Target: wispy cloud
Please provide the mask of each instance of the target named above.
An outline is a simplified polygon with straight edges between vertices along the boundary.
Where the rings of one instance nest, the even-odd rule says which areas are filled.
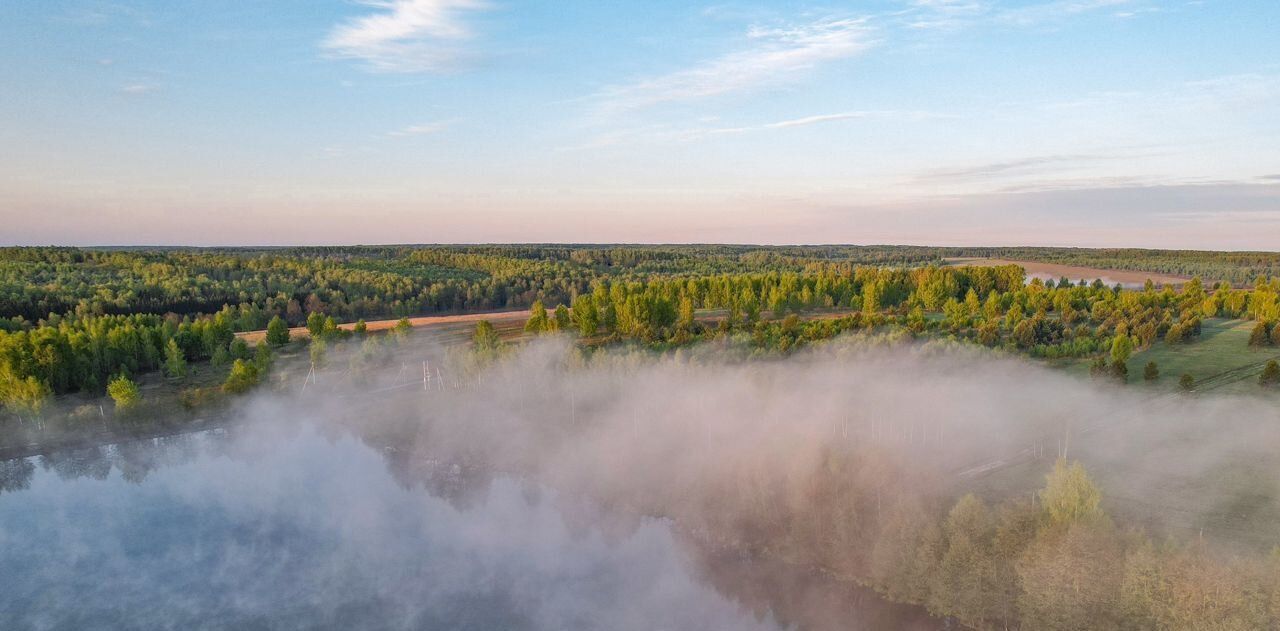
[[[1021,192],[1105,186],[1127,186],[1158,183],[1186,183],[1186,179],[1165,179],[1108,173],[1108,164],[1122,163],[1165,155],[1152,148],[1128,147],[1093,153],[1038,155],[1019,157],[1007,160],[929,169],[913,174],[904,181],[908,186],[921,185],[951,189],[958,186],[963,190],[979,190],[993,192]]]
[[[913,0],[909,3],[912,9],[908,14],[910,18],[909,27],[920,29],[948,29],[962,26],[990,12],[992,8],[990,2],[983,0]]]
[[[389,132],[387,135],[393,137],[400,137],[415,136],[431,134],[441,131],[454,122],[450,120],[445,120],[407,126],[403,128]]]
[[[1050,155],[1025,157],[1011,160],[955,167],[932,169],[919,175],[917,179],[924,181],[935,181],[944,180],[948,181],[977,179],[1038,173],[1048,170],[1056,170],[1075,167],[1104,160],[1117,159],[1117,156],[1078,154],[1074,155]]]
[[[1178,110],[1195,112],[1257,109],[1261,110],[1280,103],[1280,74],[1244,73],[1176,83],[1155,90],[1099,92],[1077,99],[1046,104],[1046,109],[1063,110],[1095,109],[1113,111],[1123,107],[1144,109],[1148,112]]]
[[[1099,10],[1118,8],[1134,4],[1134,0],[1056,0],[1002,11],[995,15],[996,21],[1019,26],[1032,26],[1055,22]]]
[[[140,95],[152,93],[159,90],[159,85],[148,83],[132,83],[123,86],[119,89],[122,93],[130,95]]]
[[[910,0],[908,10],[903,14],[908,18],[907,26],[916,29],[950,30],[977,24],[992,24],[1010,27],[1030,27],[1055,24],[1083,15],[1115,8],[1114,17],[1129,18],[1144,13],[1158,12],[1159,8],[1146,5],[1146,0],[1052,0],[1014,7],[1002,7],[988,0]]]
[[[884,110],[868,110],[864,111],[852,111],[829,114],[808,116],[751,126],[713,128],[701,130],[695,130],[691,133],[703,135],[744,133],[764,130],[789,128],[856,119],[895,119],[918,120],[949,117],[942,114],[920,111]]]
[[[811,69],[823,63],[854,56],[873,46],[870,28],[865,18],[828,18],[809,23],[781,28],[752,27],[747,33],[748,46],[683,70],[607,89],[595,95],[603,110],[616,112],[638,109],[668,102],[687,101],[746,91],[793,78],[795,74]]]
[[[890,110],[867,110],[808,116],[754,125],[730,126],[702,126],[675,128],[665,125],[652,125],[634,129],[617,130],[595,136],[586,143],[562,149],[568,151],[591,149],[630,144],[691,142],[707,138],[793,128],[851,120],[870,119],[922,120],[952,117],[948,115],[922,111]],[[718,117],[707,117],[701,122],[709,123],[717,121]]]
[[[361,4],[379,9],[377,13],[353,19],[335,28],[321,45],[333,56],[364,61],[372,71],[391,73],[443,72],[456,69],[466,56],[459,43],[472,37],[472,33],[461,17],[467,12],[486,8],[489,4],[483,0],[363,0]]]

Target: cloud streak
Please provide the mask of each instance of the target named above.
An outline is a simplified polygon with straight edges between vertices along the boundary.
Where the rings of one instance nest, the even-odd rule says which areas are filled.
[[[697,64],[690,68],[606,89],[596,95],[602,109],[608,112],[635,110],[671,102],[690,101],[743,92],[787,81],[793,74],[810,70],[825,63],[855,56],[875,45],[866,18],[828,18],[805,24],[783,28],[752,27],[747,33],[749,46]]]
[[[980,23],[986,23],[1011,27],[1032,27],[1055,24],[1083,15],[1115,8],[1114,18],[1130,18],[1145,13],[1158,12],[1159,8],[1142,5],[1138,0],[1056,0],[1003,9],[994,3],[984,0],[913,0],[906,14],[909,18],[908,27],[916,29],[952,30]]]
[[[487,8],[488,4],[482,0],[365,0],[362,4],[379,9],[377,13],[353,19],[335,28],[321,45],[333,57],[363,61],[371,71],[385,73],[439,73],[456,69],[466,56],[459,46],[460,42],[470,39],[473,34],[462,18],[465,13]]]
[[[616,131],[596,136],[586,143],[563,149],[568,150],[592,149],[626,144],[651,143],[692,142],[716,136],[734,135],[773,130],[786,129],[852,120],[875,119],[919,120],[943,118],[949,118],[949,115],[923,111],[895,110],[860,110],[802,117],[761,124],[730,127],[698,127],[675,129],[665,126],[650,126],[637,129]]]
[[[393,137],[402,137],[426,135],[437,133],[448,127],[453,122],[445,120],[407,126],[397,130],[389,132],[387,135]]]
[[[947,115],[921,111],[885,110],[863,110],[811,116],[785,120],[756,126],[736,128],[726,128],[715,131],[722,132],[750,131],[799,127],[848,120],[877,118],[882,119],[895,119],[918,120],[934,118],[947,118]]]
[[[148,83],[133,83],[122,86],[119,91],[128,95],[143,95],[152,93],[158,91],[159,87],[157,85]]]

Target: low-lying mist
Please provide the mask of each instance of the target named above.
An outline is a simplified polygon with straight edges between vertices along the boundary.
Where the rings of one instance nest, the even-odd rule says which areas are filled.
[[[1248,492],[1257,495],[1280,472],[1273,446],[1280,444],[1280,408],[1265,398],[1192,396],[1086,381],[1042,365],[965,346],[914,343],[876,338],[852,338],[784,359],[745,359],[730,346],[709,345],[656,358],[644,352],[600,352],[585,356],[565,342],[542,342],[462,378],[467,387],[410,398],[409,403],[386,401],[387,414],[359,425],[378,435],[378,422],[394,428],[396,451],[532,477],[555,488],[626,506],[640,513],[670,516],[682,506],[697,506],[692,521],[707,517],[707,504],[734,510],[733,502],[806,502],[815,470],[841,468],[839,479],[877,497],[878,510],[901,493],[947,500],[972,489],[997,499],[1030,496],[1058,456],[1082,461],[1103,488],[1106,505],[1149,526],[1174,528],[1269,547],[1280,541],[1280,533],[1238,531],[1223,523],[1218,533],[1197,515],[1221,509],[1199,494],[1232,496],[1241,475],[1256,478]],[[1269,499],[1251,511],[1275,511],[1275,502]],[[1224,467],[1233,471],[1235,479],[1223,479]]]
[[[838,578],[864,580],[892,561],[878,550],[895,516],[905,510],[944,512],[958,496],[975,491],[992,502],[1027,503],[1060,453],[1083,462],[1104,492],[1104,507],[1121,521],[1178,534],[1194,531],[1237,547],[1280,543],[1270,528],[1213,519],[1223,509],[1203,494],[1233,493],[1243,475],[1261,500],[1247,508],[1264,518],[1275,510],[1273,447],[1280,436],[1280,410],[1262,399],[1155,396],[1083,381],[1032,363],[965,348],[861,338],[845,340],[784,359],[746,359],[731,346],[713,344],[659,356],[639,351],[582,352],[564,340],[544,339],[486,363],[446,353],[426,340],[400,347],[386,375],[347,382],[335,370],[321,374],[316,385],[251,395],[224,431],[165,439],[166,449],[147,452],[127,444],[5,463],[0,508],[0,611],[31,628],[117,627],[122,628],[611,628],[626,629],[827,627],[775,603],[748,602],[691,565],[681,540],[693,541],[703,554],[745,555],[823,570]]]

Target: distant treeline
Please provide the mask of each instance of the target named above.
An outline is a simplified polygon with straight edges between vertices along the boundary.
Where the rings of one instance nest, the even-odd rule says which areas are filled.
[[[583,272],[633,254],[567,249],[561,259],[511,247],[504,258],[489,254],[424,250],[408,252],[402,261],[382,264],[471,271],[479,280],[452,279],[443,282],[462,289],[470,282],[488,282],[487,288],[524,286],[520,300],[533,302],[528,332],[571,329],[594,341],[633,340],[649,344],[683,344],[731,333],[748,333],[757,347],[784,352],[849,330],[893,326],[919,333],[936,331],[992,347],[998,346],[1040,357],[1098,357],[1097,374],[1106,370],[1127,381],[1129,354],[1160,339],[1175,344],[1195,338],[1203,316],[1249,317],[1261,323],[1264,337],[1280,329],[1280,278],[1266,281],[1247,291],[1222,284],[1208,290],[1196,279],[1175,290],[1169,287],[1128,290],[1091,283],[1025,281],[1021,267],[854,266],[847,263],[805,263],[801,271],[650,275],[645,281],[634,275],[608,276]],[[252,302],[223,306],[211,315],[147,314],[101,315],[83,304],[68,315],[53,315],[36,323],[10,320],[10,331],[0,330],[0,404],[30,413],[47,394],[101,390],[112,375],[130,375],[159,369],[170,354],[174,361],[248,359],[247,348],[233,343],[235,329],[264,329],[272,317],[318,327],[383,304],[375,283],[347,283],[326,284],[328,291],[310,293],[302,305],[285,294],[260,306]],[[313,269],[317,275],[368,274],[368,259],[361,269],[329,267],[328,257],[296,261],[263,256],[238,269],[247,275],[226,277],[227,284],[244,287],[254,271]],[[201,273],[188,287],[171,278],[178,291],[217,285]],[[836,311],[831,318],[802,322],[795,315],[822,310]],[[144,255],[114,253],[87,253],[90,258]],[[80,251],[53,251],[73,258],[86,255]],[[473,308],[497,306],[486,298]],[[711,312],[714,324],[694,315]],[[642,255],[662,258],[663,249]],[[405,281],[403,294],[411,293],[412,284]],[[590,264],[570,260],[591,256]],[[707,269],[731,266],[723,261]],[[536,290],[532,279],[544,279]]]
[[[1280,252],[1237,252],[1181,250],[1055,248],[1035,247],[983,247],[979,248],[943,248],[947,257],[987,257],[1111,269],[1158,273],[1190,277],[1197,276],[1209,282],[1225,281],[1238,286],[1252,285],[1259,277],[1280,277]]]
[[[20,326],[13,318],[34,322],[54,314],[106,315],[139,313],[193,315],[216,313],[229,305],[234,311],[232,326],[238,330],[260,330],[273,315],[279,315],[293,326],[301,325],[310,311],[320,310],[341,320],[528,307],[537,299],[557,303],[589,290],[592,281],[775,271],[802,272],[825,265],[916,265],[933,259],[926,250],[867,247],[765,248],[742,246],[391,246],[361,247],[249,249],[154,249],[0,248],[0,317],[10,329]]]
[[[826,271],[849,271],[854,267],[911,267],[939,264],[947,257],[984,256],[1198,276],[1210,282],[1225,280],[1237,286],[1251,285],[1259,276],[1280,276],[1280,253],[1263,253],[1047,248],[953,248],[906,246],[777,246],[691,245],[647,246],[581,245],[490,245],[482,246],[362,246],[270,248],[0,248],[0,328],[13,329],[56,314],[103,315],[153,314],[210,315],[231,306],[231,326],[237,330],[260,330],[274,314],[296,327],[317,309],[340,320],[527,307],[537,300],[556,305],[586,292],[598,281],[645,281],[659,278],[778,272],[805,274]]]

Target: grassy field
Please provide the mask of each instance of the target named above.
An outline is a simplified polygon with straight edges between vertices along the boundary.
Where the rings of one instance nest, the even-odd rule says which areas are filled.
[[[1247,344],[1253,325],[1253,321],[1217,318],[1204,320],[1201,336],[1188,343],[1169,345],[1160,339],[1150,347],[1133,354],[1128,363],[1130,374],[1129,387],[1149,390],[1157,392],[1178,390],[1178,380],[1182,374],[1191,374],[1195,379],[1197,392],[1221,394],[1255,394],[1260,392],[1257,380],[1266,361],[1280,358],[1280,349],[1273,347],[1254,348]],[[1090,360],[1080,359],[1071,362],[1064,367],[1071,374],[1084,377],[1088,375]],[[1160,375],[1155,381],[1143,381],[1143,368],[1150,361],[1156,362]]]
[[[1119,417],[1102,419],[1096,432],[1073,436],[1071,457],[1081,459],[1104,493],[1104,508],[1124,524],[1144,526],[1156,534],[1175,534],[1185,540],[1203,537],[1233,546],[1264,551],[1280,543],[1280,453],[1273,448],[1280,439],[1280,430],[1256,419],[1210,414],[1179,427],[1169,427],[1159,409],[1168,409],[1171,417],[1187,397],[1236,396],[1268,398],[1280,407],[1280,393],[1261,389],[1257,380],[1267,359],[1280,359],[1280,348],[1250,348],[1247,343],[1254,322],[1219,318],[1204,321],[1201,336],[1190,343],[1169,345],[1161,341],[1130,357],[1130,383],[1124,388],[1152,395],[1149,404],[1154,413],[1143,419]],[[1057,443],[1051,439],[1045,458],[1019,461],[974,482],[973,490],[992,499],[1030,497],[1052,464]],[[1087,380],[1089,360],[1077,360],[1060,365],[1069,373]],[[1177,379],[1184,373],[1192,374],[1198,384],[1191,395],[1181,394]],[[1144,381],[1141,374],[1147,361],[1156,361],[1161,376],[1157,381]]]
[[[1204,319],[1201,337],[1190,342],[1171,346],[1159,339],[1151,347],[1132,354],[1128,364],[1130,374],[1129,387],[1161,392],[1179,390],[1178,381],[1182,374],[1190,374],[1195,378],[1197,392],[1221,394],[1257,394],[1261,392],[1257,381],[1267,360],[1274,359],[1280,360],[1280,348],[1272,347],[1255,348],[1248,345],[1249,336],[1255,323],[1251,321],[1219,318]],[[1088,378],[1090,359],[1075,359],[1056,363],[1071,375]],[[1148,382],[1143,379],[1143,368],[1150,361],[1156,362],[1160,375],[1158,379]]]
[[[1165,389],[1175,387],[1181,374],[1191,374],[1196,380],[1196,391],[1226,394],[1251,394],[1259,391],[1257,380],[1267,359],[1280,359],[1280,349],[1273,347],[1256,348],[1248,346],[1248,340],[1255,323],[1251,321],[1219,319],[1215,318],[1204,321],[1200,339],[1187,344],[1169,345],[1160,340],[1150,348],[1134,354],[1129,363],[1132,384],[1140,387]],[[1154,382],[1142,382],[1141,369],[1150,361],[1156,361],[1162,377]]]

